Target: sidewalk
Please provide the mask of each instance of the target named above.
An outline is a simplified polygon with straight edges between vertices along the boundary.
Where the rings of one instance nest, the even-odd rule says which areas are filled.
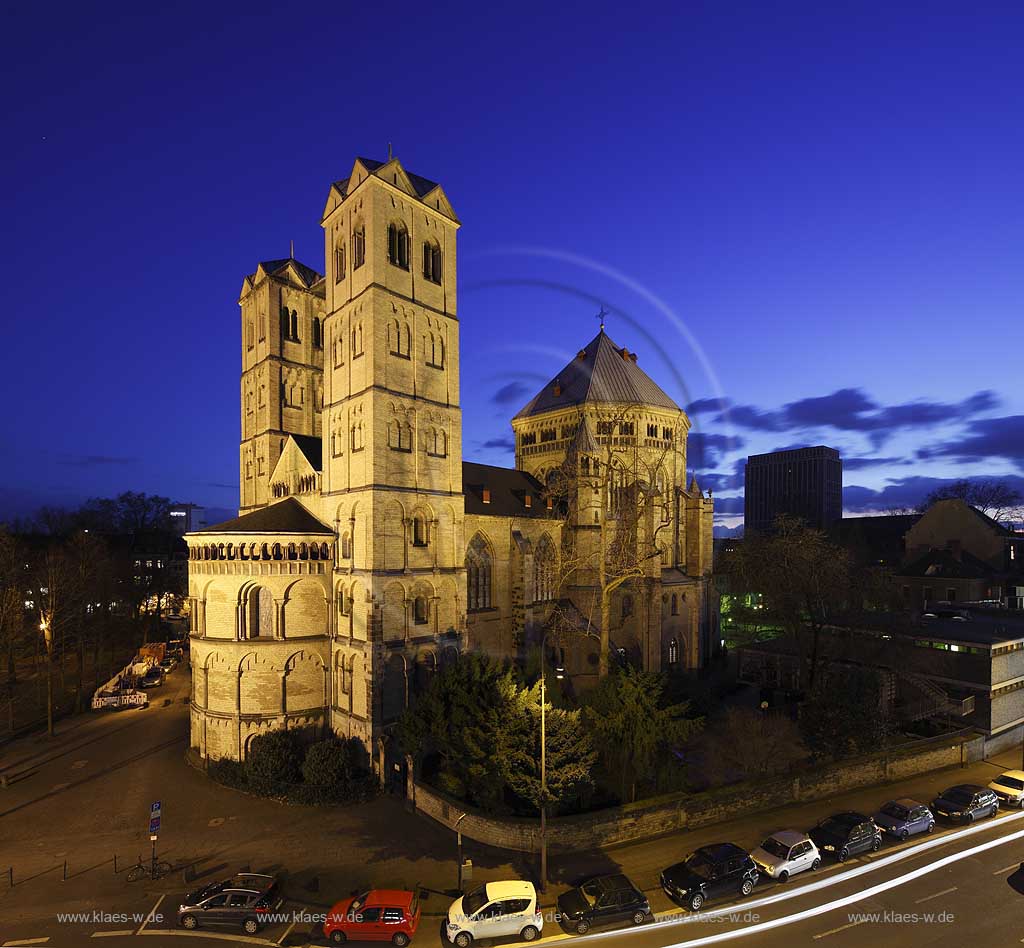
[[[152,801],[162,800],[163,824],[158,852],[180,869],[194,864],[196,885],[242,870],[283,872],[288,896],[313,908],[324,909],[356,889],[425,887],[433,891],[423,905],[427,915],[444,914],[457,878],[456,835],[424,815],[410,813],[401,798],[383,797],[359,806],[322,809],[292,806],[245,795],[215,784],[183,761],[188,735],[187,677],[178,674],[156,693],[150,710],[104,715],[59,735],[52,746],[47,740],[20,741],[5,750],[0,767],[34,759],[31,776],[0,792],[0,873],[12,862],[19,880],[69,860],[69,881],[51,871],[10,891],[0,874],[0,897],[5,910],[31,915],[108,903],[134,892],[110,868],[113,853],[126,862],[149,850],[147,815]],[[1020,766],[1018,750],[988,761],[939,771],[891,784],[856,790],[825,800],[751,813],[729,822],[602,850],[578,853],[550,852],[549,885],[542,902],[551,907],[560,891],[594,874],[621,870],[649,893],[657,893],[659,872],[702,844],[729,840],[749,850],[775,829],[806,829],[835,810],[854,809],[871,814],[889,798],[909,797],[929,802],[945,787],[960,782],[988,783],[997,773]],[[466,839],[463,854],[474,862],[470,887],[489,880],[520,878],[537,880],[539,857],[493,849]],[[192,885],[179,870],[170,878],[145,885],[148,892],[172,894]],[[164,697],[176,699],[170,707],[160,706]]]

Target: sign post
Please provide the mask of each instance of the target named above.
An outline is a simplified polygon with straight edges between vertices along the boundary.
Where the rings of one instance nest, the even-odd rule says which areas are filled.
[[[159,834],[161,822],[161,802],[157,801],[151,804],[149,829],[151,844],[151,878],[156,878],[156,873],[157,862],[156,855],[156,845]]]

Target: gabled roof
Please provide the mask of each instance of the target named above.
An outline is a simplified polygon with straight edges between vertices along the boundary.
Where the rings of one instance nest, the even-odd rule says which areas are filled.
[[[363,176],[358,174],[360,168],[368,175],[373,175],[387,180],[385,172],[390,167],[394,180],[388,183],[399,185],[400,189],[409,191],[413,197],[428,205],[433,204],[433,208],[458,223],[458,219],[442,187],[436,182],[423,176],[410,172],[404,168],[398,159],[393,157],[384,162],[364,157],[356,157],[352,172],[347,178],[337,180],[332,183],[331,190],[337,194],[339,201],[347,197],[353,177],[358,178],[353,188],[360,184]],[[338,205],[331,203],[329,195],[325,216]],[[427,201],[428,196],[432,197],[431,201]]]
[[[595,338],[524,407],[514,418],[523,418],[582,404],[605,403],[633,405],[649,405],[681,412],[679,406],[637,365],[635,355],[617,346],[602,329]]]
[[[291,265],[297,277],[307,287],[311,287],[325,278],[314,269],[292,258],[283,258],[259,262],[256,272],[248,276],[248,282],[255,283],[261,269],[265,274],[272,276],[280,274]]]
[[[333,529],[315,517],[294,497],[289,497],[275,504],[256,510],[237,518],[193,532],[189,535],[237,533],[265,533],[334,535]]]
[[[511,517],[554,517],[558,515],[547,510],[543,483],[525,471],[470,462],[462,462],[465,513]],[[483,499],[485,489],[489,490],[490,501],[486,504]],[[530,507],[526,506],[527,494],[530,498]]]
[[[313,436],[297,434],[288,435],[296,444],[303,455],[309,462],[314,471],[318,472],[322,472],[322,439]]]

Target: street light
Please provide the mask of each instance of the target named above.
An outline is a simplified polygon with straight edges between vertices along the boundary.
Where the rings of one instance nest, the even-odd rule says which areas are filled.
[[[46,648],[47,674],[47,732],[50,737],[54,736],[53,719],[53,691],[52,668],[52,629],[49,621],[45,615],[41,615],[41,619],[39,627],[43,635]]]
[[[540,889],[542,893],[546,891],[547,873],[546,809],[547,798],[546,781],[546,661],[547,633],[545,630],[541,642],[541,757],[540,790],[541,827],[540,842],[541,856],[540,879]],[[564,680],[564,667],[559,665],[555,669],[557,680]]]
[[[468,815],[464,812],[455,820],[455,827],[457,834],[458,866],[458,890],[461,895],[463,889],[463,847],[461,830],[459,828],[461,821]]]

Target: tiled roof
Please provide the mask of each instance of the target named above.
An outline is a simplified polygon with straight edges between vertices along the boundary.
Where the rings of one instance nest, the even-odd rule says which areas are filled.
[[[586,403],[615,403],[633,405],[649,405],[680,411],[679,406],[636,364],[635,357],[615,344],[603,330],[514,417],[523,418]]]
[[[312,268],[292,258],[279,259],[260,262],[260,266],[269,274],[273,275],[286,268],[289,264],[293,264],[306,286],[311,286],[323,279],[322,275]],[[250,279],[254,278],[256,274],[251,274]]]
[[[253,533],[312,534],[323,535],[333,535],[335,531],[315,517],[293,496],[272,505],[256,510],[237,518],[193,532],[197,534]]]
[[[963,579],[978,579],[993,576],[995,571],[986,563],[964,549],[957,557],[951,550],[932,550],[898,570],[898,575],[911,577]]]
[[[295,442],[297,446],[308,461],[314,470],[318,472],[322,471],[322,439],[312,436],[297,434],[291,434],[290,436]]]
[[[558,516],[546,510],[546,501],[543,496],[544,486],[539,480],[524,471],[470,462],[463,462],[463,487],[466,513],[496,516],[533,517],[551,517]],[[484,503],[483,494],[485,488],[490,491],[490,503]],[[525,506],[527,494],[531,499],[530,507]]]

